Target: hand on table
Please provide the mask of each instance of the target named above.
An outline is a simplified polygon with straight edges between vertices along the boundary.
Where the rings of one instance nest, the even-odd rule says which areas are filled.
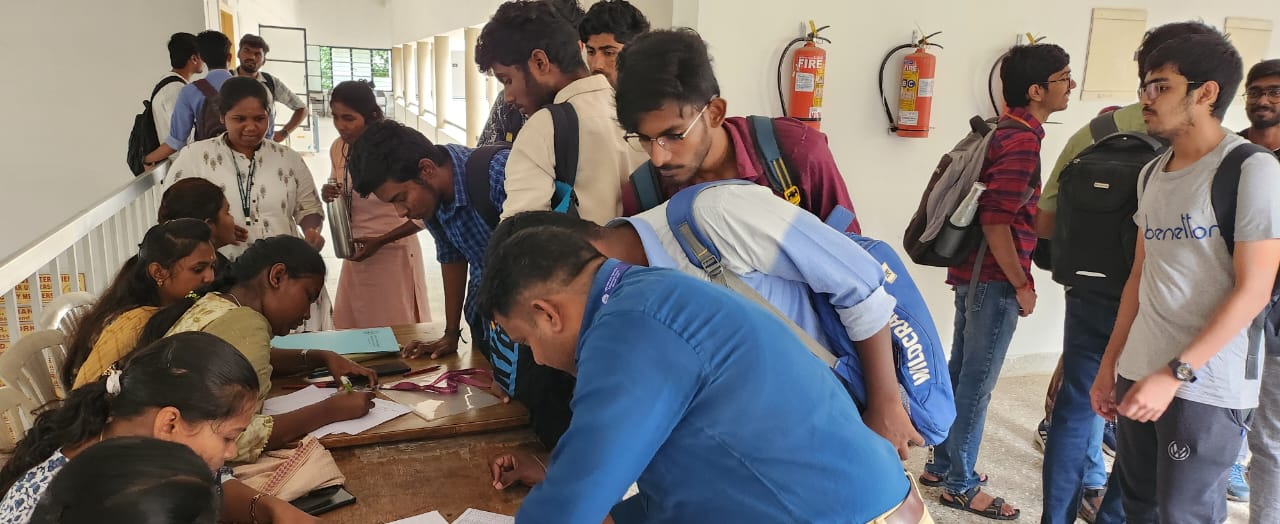
[[[378,383],[377,373],[371,369],[354,362],[332,351],[324,351],[320,353],[326,368],[328,369],[335,380],[339,380],[343,376],[362,376],[368,378],[370,388],[375,388]]]
[[[546,470],[542,463],[533,455],[529,453],[519,451],[494,457],[491,461],[491,473],[495,489],[502,490],[518,482],[528,486],[533,486],[542,481],[545,477]]]
[[[415,340],[406,345],[401,352],[401,357],[409,359],[427,357],[434,359],[453,354],[457,352],[459,339],[459,335],[446,334],[442,337],[434,341],[426,342]]]
[[[274,497],[263,497],[262,502],[267,502],[265,509],[268,517],[266,521],[275,524],[313,524],[322,522],[321,520],[304,512],[285,501]]]
[[[326,411],[332,414],[332,420],[337,421],[353,420],[365,416],[374,406],[375,393],[371,391],[354,391],[350,392],[340,391],[322,402],[326,403]]]

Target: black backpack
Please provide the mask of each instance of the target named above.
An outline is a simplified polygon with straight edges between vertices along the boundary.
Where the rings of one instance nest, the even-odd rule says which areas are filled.
[[[192,83],[201,91],[204,96],[201,107],[196,116],[194,131],[194,139],[198,141],[216,137],[227,131],[225,125],[221,120],[219,105],[220,97],[218,92],[207,79],[201,79]]]
[[[1051,263],[1053,280],[1063,285],[1088,291],[1118,301],[1133,265],[1137,231],[1132,218],[1138,207],[1137,191],[1139,176],[1143,168],[1162,153],[1166,146],[1155,138],[1140,132],[1118,132],[1113,115],[1109,113],[1097,117],[1089,124],[1094,143],[1082,151],[1064,167],[1059,176],[1059,200],[1052,240]]]
[[[154,88],[149,98],[143,101],[144,110],[136,116],[129,138],[126,162],[135,176],[140,175],[145,171],[144,158],[159,146],[164,137],[159,138],[154,119],[154,111],[152,105],[155,97],[161,89],[174,82],[186,82],[183,78],[176,76],[165,76]]]

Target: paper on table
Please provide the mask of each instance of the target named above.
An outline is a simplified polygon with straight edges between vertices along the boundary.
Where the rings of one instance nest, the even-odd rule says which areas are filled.
[[[319,438],[335,433],[344,433],[355,435],[412,411],[412,409],[394,402],[381,399],[374,399],[374,407],[363,417],[329,424],[308,433],[312,436]],[[293,411],[322,401],[332,396],[337,390],[317,388],[313,385],[293,393],[264,401],[263,415],[276,415]]]
[[[408,406],[427,421],[432,421],[436,419],[490,406],[499,403],[499,399],[482,389],[464,384],[458,384],[458,393],[447,395],[428,392],[419,392],[388,390],[382,390],[383,394],[400,404]]]
[[[452,523],[455,524],[514,524],[515,518],[510,516],[469,508]]]
[[[389,524],[449,524],[438,511],[432,511],[432,512],[419,515],[395,521]]]
[[[283,349],[322,349],[331,350],[339,354],[390,353],[399,351],[399,345],[391,329],[387,327],[375,328],[301,333],[272,338],[272,347]]]

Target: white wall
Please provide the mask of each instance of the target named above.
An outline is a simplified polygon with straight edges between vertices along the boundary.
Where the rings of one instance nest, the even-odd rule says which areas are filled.
[[[232,39],[237,42],[244,33],[257,33],[260,25],[269,25],[306,28],[308,44],[349,47],[388,48],[393,45],[390,30],[391,20],[386,2],[382,0],[221,0],[236,17],[236,33]],[[217,27],[217,0],[205,0],[211,27]]]
[[[802,34],[802,23],[810,18],[833,27],[825,34],[835,42],[829,46],[823,125],[866,232],[899,248],[902,234],[937,159],[965,134],[967,119],[975,113],[993,115],[986,94],[986,77],[993,61],[1015,41],[1016,33],[1030,31],[1064,47],[1071,55],[1075,79],[1083,79],[1092,5],[1041,0],[1026,2],[918,0],[906,18],[895,3],[848,2],[843,0],[792,0],[783,13],[774,0],[676,0],[676,23],[692,22],[710,44],[723,97],[728,101],[730,114],[780,114],[775,78],[778,55],[789,40]],[[939,52],[931,138],[905,139],[888,135],[875,80],[882,56],[890,47],[908,41],[917,23],[925,32],[944,31],[936,40],[947,48]],[[1021,321],[1009,355],[1028,357],[1005,368],[1052,366],[1062,345],[1063,292],[1045,272],[1035,270],[1040,298],[1034,316]],[[1200,18],[1220,28],[1226,16],[1264,16],[1258,0],[1221,0],[1210,3],[1197,0],[1115,0],[1097,7],[1147,8],[1149,25]],[[1131,103],[1134,99],[1084,102],[1074,98],[1069,109],[1052,117],[1043,146],[1046,175],[1068,137],[1106,105]],[[952,292],[944,285],[944,270],[919,267],[912,274],[927,298],[944,341],[950,342],[954,312]],[[1239,98],[1233,102],[1226,124],[1234,129],[1248,125]],[[889,62],[889,84],[895,83],[900,59]],[[1270,57],[1280,56],[1280,40],[1273,36]]]
[[[6,100],[6,128],[0,144],[0,174],[0,258],[4,258],[133,179],[125,163],[127,137],[136,113],[159,78],[170,69],[166,44],[169,35],[177,31],[198,32],[205,26],[201,0],[118,0],[110,2],[79,1],[71,8],[54,7],[54,2],[6,1],[0,21],[0,59],[9,75],[0,85],[0,99]],[[136,23],[140,20],[161,20],[165,23]]]

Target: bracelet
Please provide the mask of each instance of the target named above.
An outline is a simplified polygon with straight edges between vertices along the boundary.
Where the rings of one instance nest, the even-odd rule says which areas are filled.
[[[451,330],[447,329],[444,332],[444,336],[449,337],[458,338],[460,339],[462,335],[462,330],[459,328]]]
[[[308,353],[311,349],[302,349],[301,354],[304,366],[307,365],[308,361]]]
[[[251,523],[255,524],[259,523],[256,517],[256,508],[258,501],[265,495],[262,493],[258,493],[251,498],[249,508],[250,519]]]
[[[542,468],[544,472],[544,474],[547,470],[547,466],[535,455],[532,455],[535,461],[537,461]]]

